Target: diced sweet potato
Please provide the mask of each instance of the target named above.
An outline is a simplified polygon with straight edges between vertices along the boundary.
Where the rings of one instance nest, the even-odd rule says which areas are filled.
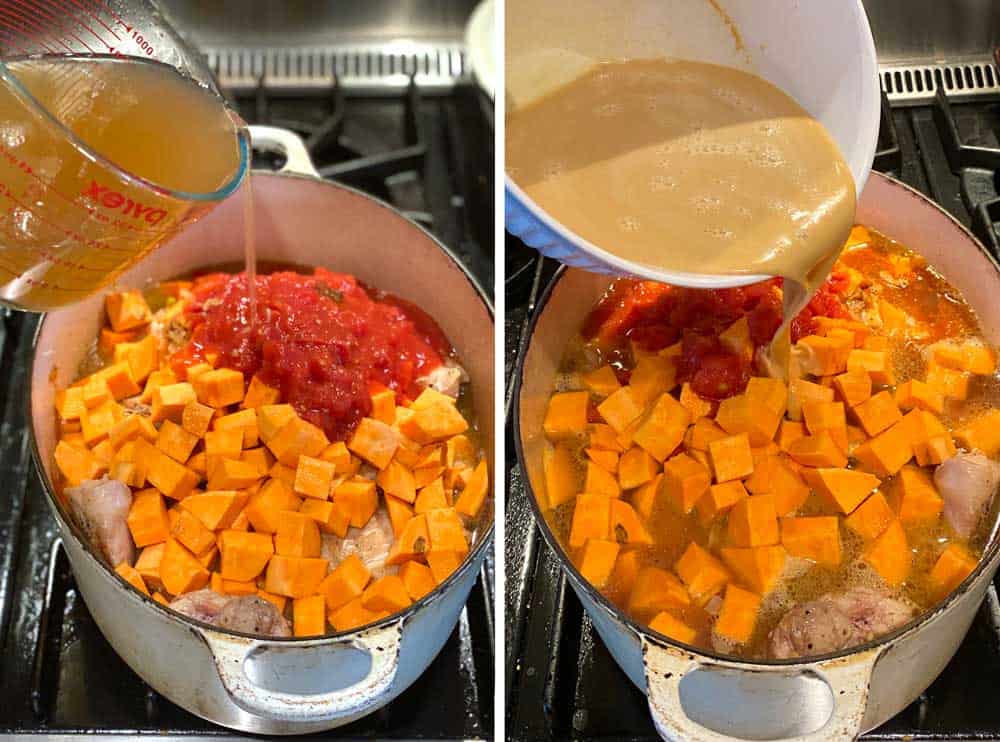
[[[318,595],[293,599],[293,635],[297,637],[314,636],[325,634],[326,629],[326,612],[323,596]]]
[[[54,458],[56,464],[69,486],[77,486],[82,482],[89,479],[97,479],[101,470],[101,466],[90,450],[72,445],[60,440],[55,449]]]
[[[416,486],[413,474],[411,470],[394,459],[386,468],[379,472],[376,481],[383,491],[410,503],[416,502]]]
[[[808,435],[794,441],[789,445],[788,454],[793,460],[806,467],[846,467],[848,457],[827,431],[823,431],[815,435]]]
[[[589,401],[589,393],[585,391],[554,394],[549,400],[543,425],[546,435],[552,438],[556,438],[581,434],[587,427],[587,409]]]
[[[636,511],[630,504],[618,499],[612,499],[610,506],[610,538],[618,544],[641,544],[648,545],[653,543],[652,537]]]
[[[587,541],[579,555],[577,565],[582,576],[596,588],[603,589],[607,584],[613,570],[620,547],[616,542],[591,538]]]
[[[586,388],[591,392],[599,396],[606,397],[618,390],[621,386],[613,369],[610,365],[605,365],[581,375],[581,381]]]
[[[926,384],[933,390],[945,398],[963,400],[967,398],[969,382],[971,374],[950,368],[932,362],[927,365]]]
[[[613,393],[599,405],[597,409],[602,418],[616,433],[620,433],[639,418],[643,412],[643,404],[636,398],[632,389],[626,386]]]
[[[386,611],[390,613],[394,613],[404,609],[410,605],[412,601],[404,583],[398,575],[387,575],[378,579],[366,588],[362,595],[362,606],[368,610],[379,612]]]
[[[468,423],[455,406],[454,401],[449,397],[435,393],[436,397],[425,404],[420,404],[420,397],[410,406],[414,413],[398,424],[399,430],[406,436],[421,445],[444,440],[452,436],[463,433],[469,428]],[[577,432],[582,433],[586,428],[586,419]],[[424,397],[427,393],[426,389],[420,396]],[[586,392],[581,393],[587,397]]]
[[[888,352],[859,349],[850,351],[847,361],[847,371],[863,371],[868,373],[874,385],[890,386],[895,384],[895,378]]]
[[[793,356],[802,372],[818,376],[827,376],[841,373],[847,369],[847,356],[853,349],[853,336],[846,342],[841,338],[836,338],[814,335],[810,335],[800,339],[792,349]]]
[[[787,452],[790,445],[795,441],[806,436],[805,423],[788,420],[782,420],[779,429],[777,439],[777,444],[781,450]]]
[[[707,417],[712,414],[713,406],[711,402],[699,396],[692,388],[689,382],[684,382],[681,387],[679,399],[680,404],[688,410],[691,419],[696,421]]]
[[[219,490],[246,489],[256,484],[259,477],[258,469],[255,465],[239,460],[224,458],[209,464],[209,476],[207,484],[208,489]]]
[[[853,408],[871,398],[872,384],[871,377],[865,370],[856,369],[835,376],[833,380],[833,386],[843,402],[849,407]]]
[[[656,460],[640,447],[635,446],[621,455],[618,470],[618,484],[622,490],[633,489],[652,480],[659,473],[659,466]],[[607,472],[592,462],[588,462],[588,470],[586,491],[616,496],[617,493],[591,487],[591,476],[590,469],[592,465]]]
[[[440,477],[429,485],[418,491],[413,507],[413,511],[417,513],[423,513],[435,509],[452,507],[444,488],[442,479]]]
[[[115,572],[120,576],[128,583],[137,590],[148,596],[149,591],[140,573],[131,565],[126,562],[122,562],[115,568]]]
[[[843,402],[820,402],[811,400],[803,403],[803,415],[806,427],[811,436],[824,432],[830,436],[845,455],[848,449],[846,416]]]
[[[182,509],[177,519],[172,526],[170,535],[196,556],[202,555],[215,546],[215,535],[194,515],[188,511]]]
[[[630,496],[634,508],[641,517],[648,521],[652,516],[653,509],[656,503],[657,498],[662,488],[663,473],[661,473],[648,483],[635,490]]]
[[[173,538],[168,538],[165,543],[165,547],[160,564],[160,576],[166,591],[176,597],[188,592],[200,589],[209,583],[210,575],[208,569],[189,551]]]
[[[875,436],[887,429],[902,419],[902,415],[892,395],[887,391],[881,391],[853,408],[853,412],[864,431],[869,436]]]
[[[428,551],[426,555],[427,564],[438,585],[443,582],[460,567],[464,559],[464,555],[458,552],[450,551]]]
[[[584,485],[584,491],[591,494],[602,494],[611,497],[619,497],[621,493],[617,478],[591,461],[588,461],[586,465],[586,475]]]
[[[991,457],[1000,452],[1000,410],[995,409],[987,412],[955,431],[954,440],[964,448],[970,450],[977,450]]]
[[[199,475],[157,450],[150,447],[149,458],[142,462],[145,466],[145,477],[151,485],[155,487],[167,497],[177,500],[183,499],[197,486],[200,480]]]
[[[165,548],[165,542],[161,542],[143,548],[135,564],[135,568],[149,589],[156,590],[163,590],[163,584],[160,575],[160,566]]]
[[[787,411],[788,397],[788,389],[784,382],[779,379],[755,376],[750,378],[746,387],[745,394],[748,398],[757,400],[766,408],[779,418],[783,417]]]
[[[429,551],[452,551],[463,554],[468,551],[468,544],[461,521],[456,511],[452,508],[443,508],[429,511],[424,514],[426,520],[429,543]]]
[[[704,606],[712,596],[718,593],[730,579],[730,575],[722,563],[706,550],[692,541],[673,567],[687,589],[693,601],[699,606]]]
[[[922,469],[912,466],[904,466],[900,471],[892,487],[890,501],[901,523],[908,525],[931,523],[937,520],[943,509],[944,502],[930,478]]]
[[[164,542],[168,537],[170,528],[163,499],[159,492],[154,489],[134,493],[132,502],[127,519],[127,523],[135,545],[140,548],[150,545]]]
[[[303,515],[310,518],[316,523],[319,530],[325,533],[336,535],[342,538],[346,535],[350,522],[350,515],[337,504],[328,500],[320,500],[316,498],[304,498],[298,511]],[[401,502],[393,498],[387,498],[387,508],[389,499]]]
[[[404,525],[402,533],[397,537],[392,546],[386,562],[387,566],[399,565],[409,560],[421,558],[425,558],[429,548],[429,540],[426,513],[412,516]]]
[[[629,382],[629,386],[636,401],[642,405],[647,405],[659,396],[672,390],[676,384],[676,358],[656,355],[645,355],[639,358],[632,371]]]
[[[344,482],[335,488],[333,492],[333,501],[350,515],[350,525],[357,528],[363,527],[371,518],[378,506],[378,495],[375,483],[363,478],[356,478]]]
[[[170,420],[165,420],[161,425],[156,442],[156,447],[178,463],[185,463],[188,459],[198,442],[198,437],[185,430],[179,425]]]
[[[349,450],[379,469],[384,469],[392,459],[399,445],[400,439],[399,433],[393,428],[380,421],[369,418],[362,418],[348,445]]]
[[[751,337],[748,318],[744,315],[719,334],[719,342],[733,354],[748,359],[752,358],[754,347]]]
[[[628,609],[630,613],[645,613],[673,608],[682,608],[690,604],[691,599],[687,590],[673,574],[657,567],[648,566],[640,568],[635,577],[633,586],[629,592]],[[692,564],[692,571],[697,566]]]
[[[740,481],[735,480],[719,484],[712,485],[697,501],[695,506],[699,519],[702,524],[708,525],[722,513],[726,512],[738,502],[748,496],[747,490]]]
[[[808,401],[823,402],[832,402],[834,398],[834,390],[830,387],[825,387],[808,381],[804,379],[796,378],[789,381],[787,412],[790,419],[794,421],[803,421],[803,404]]]
[[[562,443],[557,443],[554,447],[545,449],[543,456],[543,463],[545,487],[545,502],[550,509],[569,501],[581,491],[576,467],[571,449]]]
[[[304,558],[274,555],[269,560],[266,568],[264,590],[291,598],[300,598],[315,594],[327,573],[328,561],[323,558]]]
[[[683,513],[689,513],[693,508],[698,500],[708,489],[712,478],[707,468],[687,454],[680,453],[669,459],[664,466],[664,476],[662,482],[662,489],[668,499],[676,509]]]
[[[917,463],[921,466],[938,465],[956,455],[957,450],[951,435],[947,433],[931,435],[926,440],[914,445],[914,452]]]
[[[705,417],[697,418],[684,435],[684,444],[687,449],[707,452],[709,443],[726,437],[729,435],[723,430],[713,421]]]
[[[709,443],[708,450],[716,483],[721,483],[744,478],[753,473],[754,469],[753,456],[751,451],[749,437],[746,433],[742,433],[713,441]]]
[[[743,547],[774,545],[779,542],[778,523],[773,494],[762,494],[748,497],[737,502],[729,513],[727,533],[728,543],[734,546]]]
[[[901,523],[897,520],[893,520],[878,538],[874,540],[865,551],[863,559],[882,576],[886,583],[892,587],[898,587],[908,576],[912,561],[912,554]]]
[[[251,448],[259,444],[259,431],[256,412],[252,409],[244,409],[237,412],[219,417],[214,422],[214,429],[219,431],[228,430],[235,430],[243,433],[242,448]]]
[[[824,566],[835,567],[840,565],[842,556],[839,529],[839,518],[835,516],[817,516],[813,517],[781,518],[781,544],[789,554],[809,559]]]
[[[649,624],[649,628],[667,637],[688,645],[694,644],[697,635],[697,631],[672,615],[666,611],[662,611],[654,617]]]
[[[181,424],[185,407],[191,402],[197,401],[195,390],[190,383],[182,382],[173,384],[167,384],[156,387],[152,394],[152,408],[151,419],[153,423],[168,419]]]
[[[266,482],[258,492],[251,497],[245,511],[254,529],[260,533],[273,534],[277,530],[279,513],[283,511],[297,511],[301,504],[301,499],[292,492],[290,488],[280,480],[272,478]]]
[[[842,468],[824,468],[810,469],[803,469],[802,475],[808,485],[826,499],[830,507],[846,515],[850,513],[867,498],[870,493],[879,486],[881,480],[869,473]]]
[[[593,448],[587,448],[585,452],[588,458],[596,464],[607,471],[612,474],[616,474],[618,470],[619,458],[619,452],[611,451]]]
[[[356,629],[383,618],[389,614],[369,611],[361,605],[361,598],[358,597],[328,615],[328,619],[337,631],[341,632]]]
[[[914,455],[906,418],[854,449],[853,456],[865,469],[881,477],[891,476],[900,470]]]
[[[966,341],[960,343],[955,341],[941,341],[929,347],[932,360],[944,367],[980,375],[990,375],[996,370],[996,357],[992,349],[985,345],[976,342]]]
[[[761,446],[773,440],[781,418],[761,400],[745,393],[722,400],[716,415],[716,422],[730,435],[748,434],[750,446]]]
[[[489,472],[485,458],[477,464],[468,480],[461,494],[455,502],[454,506],[456,511],[471,518],[475,518],[483,507],[489,492]]]
[[[266,444],[274,456],[280,463],[293,468],[297,467],[299,457],[303,455],[317,457],[330,444],[322,429],[298,417],[294,417],[278,430]]]
[[[611,498],[605,495],[585,493],[577,496],[573,514],[569,542],[570,548],[578,548],[584,546],[588,539],[608,540],[610,532]]]
[[[664,393],[656,401],[648,413],[641,421],[634,433],[632,440],[659,462],[664,461],[682,442],[690,420],[690,412],[668,393]]]
[[[892,509],[881,492],[876,491],[857,507],[851,515],[846,518],[844,522],[847,527],[867,540],[872,540],[882,534],[895,517]]]
[[[257,407],[257,421],[259,433],[262,441],[266,444],[275,436],[280,429],[296,416],[296,412],[292,406],[287,404],[268,404]]]
[[[956,543],[952,543],[943,551],[934,565],[929,575],[929,579],[937,599],[942,599],[956,589],[976,568],[978,561],[974,555],[963,545]]]
[[[137,288],[125,291],[106,295],[105,300],[105,307],[112,329],[116,332],[123,332],[143,327],[152,320],[152,314],[146,300]]]
[[[721,609],[713,627],[715,633],[733,642],[744,644],[750,640],[756,626],[761,600],[759,595],[743,589],[733,584],[727,585]]]
[[[371,574],[359,557],[355,554],[351,554],[346,558],[332,571],[327,575],[318,588],[319,593],[324,596],[329,611],[335,611],[353,600],[360,598],[371,578]]]
[[[773,545],[744,548],[736,547],[724,547],[719,551],[723,561],[742,582],[761,595],[765,595],[771,591],[781,577],[788,554],[782,545]]]
[[[318,525],[312,518],[299,512],[283,511],[278,514],[278,526],[274,536],[275,552],[281,556],[304,557],[319,557],[321,544]]]
[[[279,390],[271,387],[266,384],[255,374],[251,379],[240,407],[248,409],[255,409],[265,405],[274,405],[278,403],[280,396]]]
[[[85,410],[80,416],[81,430],[86,445],[93,447],[109,437],[110,431],[115,425],[121,421],[124,415],[122,407],[113,401],[109,400],[94,408]]]
[[[610,425],[600,423],[590,425],[588,438],[591,448],[598,450],[620,453],[624,450],[617,442],[617,434]]]
[[[240,371],[227,368],[222,368],[207,371],[191,381],[196,393],[198,401],[215,408],[219,408],[239,403],[243,401],[245,393],[244,377]]]
[[[417,601],[432,591],[436,585],[435,579],[429,567],[415,561],[408,561],[399,568],[399,576],[412,600]]]
[[[897,386],[894,398],[897,405],[904,410],[917,409],[925,410],[937,414],[941,414],[944,407],[944,398],[942,393],[920,380],[913,379]]]

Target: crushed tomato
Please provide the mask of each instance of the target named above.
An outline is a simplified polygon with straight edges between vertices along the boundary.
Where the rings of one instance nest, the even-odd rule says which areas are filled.
[[[264,383],[279,389],[282,401],[291,404],[302,417],[323,428],[332,441],[347,439],[359,421],[371,411],[370,387],[375,382],[394,390],[400,403],[415,398],[421,389],[416,380],[439,366],[452,350],[447,340],[433,320],[419,308],[396,297],[368,289],[353,276],[316,268],[312,275],[284,271],[256,277],[257,323],[251,327],[247,277],[243,274],[213,273],[195,279],[193,287],[195,298],[184,311],[193,331],[189,342],[172,357],[172,365],[178,370],[205,359],[207,353],[218,353],[217,366],[239,370],[248,378],[256,373]]]
[[[585,321],[582,335],[607,350],[615,351],[633,343],[642,350],[658,351],[680,341],[681,354],[678,364],[678,381],[690,383],[693,390],[704,398],[718,400],[743,392],[750,377],[752,361],[731,352],[719,342],[719,334],[745,315],[755,349],[770,342],[782,322],[781,278],[744,287],[712,290],[689,289],[648,281],[621,280],[614,283]],[[814,317],[848,317],[842,301],[849,281],[843,271],[833,271],[807,305],[791,324],[792,342],[815,331]]]

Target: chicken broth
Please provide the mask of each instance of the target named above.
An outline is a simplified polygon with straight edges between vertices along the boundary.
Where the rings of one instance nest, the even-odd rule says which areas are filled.
[[[636,281],[615,281],[566,348],[545,419],[545,487],[536,487],[548,522],[582,574],[631,617],[681,641],[748,658],[785,657],[824,653],[867,641],[935,605],[971,572],[983,551],[994,517],[992,499],[1000,478],[1000,395],[995,352],[982,341],[975,315],[956,290],[920,257],[880,234],[856,226],[833,271],[806,309],[791,322],[792,356],[802,375],[787,384],[761,374],[760,355],[781,323],[780,280],[738,289],[699,291]]]
[[[436,322],[414,305],[361,284],[354,277],[321,269],[268,271],[253,278],[267,323],[247,322],[248,288],[245,274],[214,272],[106,296],[107,322],[82,365],[80,379],[55,395],[60,434],[54,457],[66,503],[93,546],[129,585],[179,612],[220,627],[252,634],[310,636],[357,628],[409,607],[460,568],[488,515],[489,474],[468,400],[467,378]]]

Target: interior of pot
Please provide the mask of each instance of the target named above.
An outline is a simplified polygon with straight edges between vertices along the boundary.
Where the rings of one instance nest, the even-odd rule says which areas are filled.
[[[874,45],[864,11],[859,2],[805,3],[776,0],[628,0],[610,3],[600,0],[508,0],[506,4],[506,85],[508,109],[524,106],[574,79],[597,62],[670,57],[734,67],[758,74],[787,92],[828,129],[849,164],[860,191],[872,162],[878,129],[879,95]]]
[[[978,316],[984,338],[993,345],[1000,345],[1000,312],[995,298],[1000,295],[1000,268],[976,239],[945,212],[921,195],[895,180],[873,173],[859,203],[856,221],[879,231],[926,258],[965,298]],[[545,440],[542,425],[562,356],[569,340],[579,332],[589,312],[613,278],[574,269],[563,269],[540,305],[525,354],[521,360],[517,406],[521,462],[527,474],[531,492],[545,493],[542,462]],[[586,584],[545,521],[539,517],[539,525],[566,568],[571,569],[581,584]],[[994,524],[981,564],[988,562],[998,550],[998,527]],[[628,620],[618,609],[592,588],[590,592],[610,610]],[[996,519],[997,509],[995,502],[992,514]]]
[[[494,365],[493,320],[490,306],[471,278],[433,237],[386,205],[356,191],[316,179],[255,172],[253,182],[257,259],[261,261],[320,267],[353,274],[367,285],[390,292],[416,304],[436,320],[455,348],[461,363],[470,376],[473,407],[488,461],[494,461]],[[31,413],[33,434],[48,493],[54,497],[63,519],[72,524],[63,499],[55,495],[53,453],[58,437],[54,401],[55,391],[74,381],[79,366],[104,321],[103,295],[96,295],[73,306],[46,315],[39,330],[31,375]],[[243,261],[243,210],[246,188],[125,273],[113,288],[138,288],[212,266]],[[472,554],[484,547],[492,528],[493,510],[491,496],[475,529]]]

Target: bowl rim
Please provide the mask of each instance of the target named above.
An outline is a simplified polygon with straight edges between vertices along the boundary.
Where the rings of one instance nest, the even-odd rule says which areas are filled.
[[[540,506],[526,469],[520,416],[523,370],[536,327],[557,286],[568,271],[568,266],[559,267],[538,299],[519,347],[512,393],[514,447],[525,485],[524,496],[528,499],[536,525],[547,545],[554,553],[562,569],[578,591],[582,590],[595,608],[600,608],[639,637],[651,638],[658,643],[677,648],[696,658],[705,659],[735,667],[774,669],[804,668],[880,648],[886,649],[896,641],[946,612],[970,591],[972,585],[1000,554],[1000,537],[995,536],[979,558],[976,568],[947,597],[932,608],[922,612],[900,627],[866,642],[833,652],[786,659],[745,658],[683,643],[658,632],[630,617],[583,577],[551,529]],[[885,179],[889,184],[902,187],[917,197],[923,208],[930,207],[948,218],[966,237],[970,245],[983,255],[999,274],[1000,265],[985,247],[969,230],[950,214],[921,193],[893,177],[874,171],[872,177]]]
[[[25,418],[31,422],[28,428],[29,446],[35,471],[62,534],[69,533],[82,548],[85,555],[95,562],[106,578],[114,579],[129,594],[170,619],[195,627],[199,630],[267,643],[314,646],[327,643],[337,643],[358,634],[404,622],[417,612],[438,600],[466,577],[475,564],[477,570],[494,538],[496,493],[490,479],[492,497],[488,498],[493,515],[478,541],[468,552],[459,568],[427,594],[403,610],[373,622],[349,630],[307,637],[274,637],[237,631],[220,627],[189,617],[158,602],[128,585],[96,551],[72,516],[65,509],[43,464],[35,431],[35,423],[31,408],[33,395],[34,367],[40,338],[48,313],[42,313],[33,334],[28,362],[29,370],[25,400]],[[470,285],[486,310],[495,331],[495,313],[492,299],[480,282],[458,258],[455,252],[429,231],[384,201],[353,187],[308,175],[286,172],[255,170],[253,176],[307,180],[345,191],[368,200],[419,231],[446,255]]]

